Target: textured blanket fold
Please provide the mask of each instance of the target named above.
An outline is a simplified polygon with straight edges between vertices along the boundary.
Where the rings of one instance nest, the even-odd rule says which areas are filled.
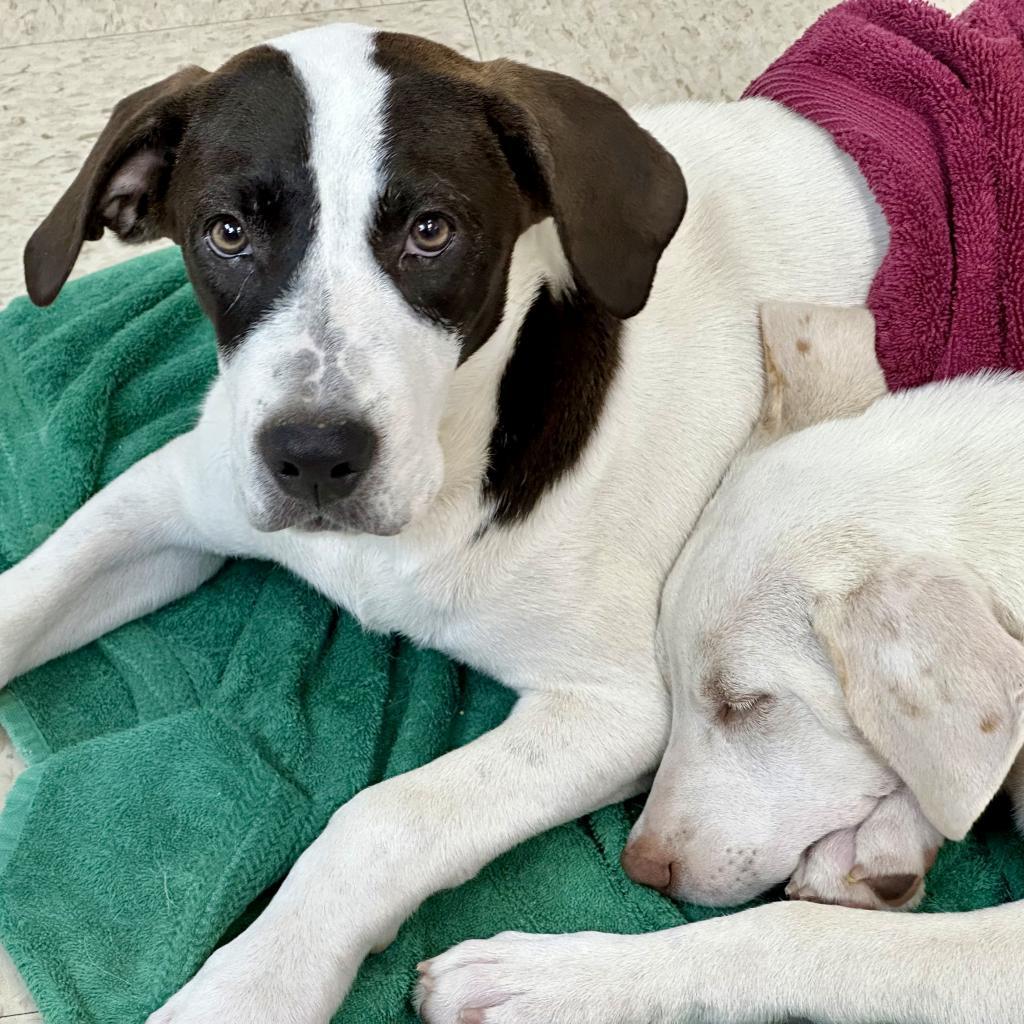
[[[0,696],[0,718],[29,762],[0,819],[0,935],[50,1024],[136,1024],[186,980],[216,944],[254,914],[259,899],[324,825],[333,809],[366,784],[422,764],[500,722],[512,699],[499,685],[403,641],[368,634],[283,570],[261,563],[232,563],[196,593],[20,679]],[[215,364],[212,332],[199,312],[176,252],[163,252],[76,282],[45,312],[19,299],[0,315],[0,569],[23,557],[103,484],[192,423]],[[433,898],[404,926],[392,948],[368,961],[337,1020],[350,1024],[414,1022],[409,995],[416,962],[462,939],[508,929],[646,931],[708,916],[629,883],[617,864],[637,803],[606,809],[519,846],[464,886]],[[1004,244],[1020,215],[1017,181],[984,177],[967,197],[999,214],[974,243],[924,225],[951,206],[956,176],[949,169],[911,174],[899,163],[884,187],[880,151],[866,145],[865,170],[891,218],[906,184],[908,217],[917,206],[923,224],[894,224],[893,247],[872,296],[891,384],[904,384],[981,365],[1015,363],[1020,345],[1020,264]],[[999,803],[965,842],[945,847],[929,879],[928,910],[963,910],[1024,897],[1024,848]],[[1024,23],[1023,5],[987,1],[958,26],[916,5],[851,3],[842,8],[866,24],[868,11],[907,12],[904,36],[919,22],[943,38],[983,51],[984,31],[1002,17]],[[968,273],[985,245],[1008,257],[996,274]],[[754,87],[764,94],[789,88],[784,58]],[[992,134],[1020,115],[1007,98],[996,103]],[[803,69],[815,51],[812,31],[792,52]],[[852,149],[868,121],[835,132]],[[916,327],[902,329],[899,302],[912,300]],[[919,138],[936,140],[939,130],[922,114]],[[839,96],[830,92],[825,117],[838,117]],[[918,283],[910,256],[922,257]]]

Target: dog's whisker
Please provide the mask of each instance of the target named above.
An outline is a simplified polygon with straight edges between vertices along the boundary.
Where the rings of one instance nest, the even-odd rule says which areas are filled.
[[[239,300],[245,287],[255,272],[255,266],[249,270],[249,271],[245,278],[244,278],[234,299],[228,306],[225,311],[225,315],[233,309]]]

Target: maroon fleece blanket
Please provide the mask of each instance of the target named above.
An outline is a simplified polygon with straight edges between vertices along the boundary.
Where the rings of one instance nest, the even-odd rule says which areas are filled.
[[[956,19],[918,0],[846,0],[817,21],[805,35],[748,88],[746,95],[775,99],[828,130],[839,146],[856,160],[887,218],[891,233],[890,249],[871,288],[868,303],[877,320],[877,355],[892,389],[987,368],[1024,369],[1024,0],[978,0]]]

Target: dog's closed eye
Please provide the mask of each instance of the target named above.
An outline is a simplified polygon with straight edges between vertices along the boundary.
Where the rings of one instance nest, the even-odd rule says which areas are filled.
[[[734,695],[719,701],[717,718],[724,725],[735,725],[748,720],[757,714],[766,711],[774,700],[770,694],[758,694]]]
[[[774,699],[771,695],[763,692],[743,692],[735,690],[718,672],[706,679],[703,688],[704,694],[720,723],[728,725],[734,725],[749,719],[753,716],[768,709]]]

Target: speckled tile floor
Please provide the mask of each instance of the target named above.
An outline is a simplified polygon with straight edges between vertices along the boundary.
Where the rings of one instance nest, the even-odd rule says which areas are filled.
[[[20,254],[25,241],[77,170],[117,99],[187,63],[215,64],[248,45],[302,27],[328,21],[349,20],[430,36],[475,57],[507,56],[575,75],[610,92],[626,104],[682,97],[731,98],[829,5],[827,0],[422,0],[368,4],[359,0],[180,0],[159,4],[145,0],[0,0],[0,239],[0,306],[23,291]],[[0,952],[0,1020],[31,1024],[41,1020],[10,961]],[[75,273],[86,273],[139,253],[108,240],[87,245]],[[0,732],[0,802],[23,765]],[[967,0],[942,0],[948,10],[961,10]]]

